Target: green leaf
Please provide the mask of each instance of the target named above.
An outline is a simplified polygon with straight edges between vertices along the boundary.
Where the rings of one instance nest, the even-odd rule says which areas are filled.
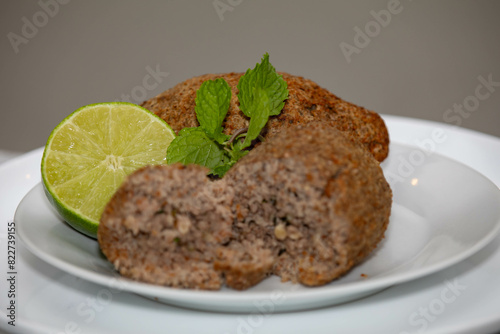
[[[229,138],[222,133],[222,124],[230,106],[231,96],[231,89],[228,83],[222,78],[204,81],[196,93],[195,104],[195,111],[201,127],[210,138],[214,139],[221,144]]]
[[[231,161],[216,167],[211,171],[212,174],[217,176],[221,178],[225,175],[228,170],[236,163],[235,161]]]
[[[211,139],[207,135],[199,126],[195,128],[185,128],[180,131],[178,135],[170,144],[167,150],[167,163],[172,164],[178,162],[185,164],[197,164],[209,168],[212,172],[215,167],[226,164],[230,159],[227,152]]]
[[[218,166],[212,170],[212,174],[216,175],[222,178],[229,169],[238,162],[241,158],[249,153],[249,151],[247,150],[241,150],[242,142],[238,141],[233,147],[233,149],[228,152],[230,157],[230,161],[227,162],[219,166]]]
[[[238,141],[232,146],[232,151],[231,149],[230,154],[231,160],[235,162],[235,163],[244,156],[248,154],[250,152],[247,150],[242,150],[244,149],[243,142],[239,141]]]
[[[263,57],[261,63],[256,65],[254,69],[249,69],[240,79],[238,83],[238,90],[239,88],[238,98],[242,112],[250,118],[249,127],[243,146],[246,147],[250,146],[252,141],[258,137],[262,129],[266,124],[270,116],[279,114],[284,105],[284,101],[288,98],[287,82],[281,76],[277,74],[275,68],[269,63],[269,55],[266,53]]]

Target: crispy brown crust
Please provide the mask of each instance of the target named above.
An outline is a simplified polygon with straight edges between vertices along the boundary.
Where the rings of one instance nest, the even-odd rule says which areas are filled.
[[[361,142],[372,154],[379,161],[383,161],[388,156],[389,135],[384,122],[378,114],[343,100],[308,79],[280,72],[288,84],[289,96],[280,115],[271,117],[263,133],[265,138],[270,138],[283,129],[299,124],[305,124],[315,120],[332,126],[343,132],[348,138]],[[142,103],[142,106],[158,115],[163,119],[177,132],[186,127],[194,127],[199,125],[197,121],[194,109],[196,92],[204,81],[225,78],[232,90],[232,97],[230,107],[224,125],[226,134],[231,135],[237,130],[248,126],[248,118],[240,111],[237,97],[238,91],[237,86],[239,79],[243,73],[226,73],[224,74],[208,74],[192,78],[180,83],[157,96]]]

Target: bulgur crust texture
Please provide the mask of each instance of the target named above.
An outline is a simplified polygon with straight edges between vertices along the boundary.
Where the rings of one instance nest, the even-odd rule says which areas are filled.
[[[389,148],[389,135],[384,122],[378,114],[343,100],[310,80],[279,71],[288,85],[289,97],[285,102],[284,107],[279,115],[271,117],[263,131],[263,135],[267,140],[282,130],[300,124],[304,124],[315,121],[319,121],[334,127],[343,132],[349,138],[360,142],[367,148],[378,161],[382,161],[387,157]],[[223,125],[225,134],[231,135],[237,130],[248,126],[249,120],[239,108],[237,84],[243,73],[226,73],[222,74],[208,74],[192,78],[178,84],[155,97],[143,102],[142,106],[156,114],[167,122],[177,134],[183,127],[195,127],[199,125],[195,113],[195,100],[196,92],[204,81],[225,78],[232,90],[232,97],[227,115]]]
[[[316,286],[326,284],[339,277],[366,258],[382,239],[388,224],[392,201],[392,193],[377,160],[360,144],[347,138],[344,133],[326,124],[315,122],[284,129],[254,149],[237,163],[221,180],[212,181],[206,176],[207,169],[197,166],[167,165],[143,168],[129,176],[105,208],[98,230],[98,238],[102,251],[122,275],[138,280],[172,287],[215,290],[224,285],[240,290],[251,287],[270,275],[279,275],[283,281],[298,282],[308,286]]]

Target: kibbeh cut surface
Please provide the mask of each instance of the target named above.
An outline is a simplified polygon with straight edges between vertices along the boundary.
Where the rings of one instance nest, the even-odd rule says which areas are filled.
[[[197,166],[166,165],[143,168],[129,176],[105,208],[98,230],[98,240],[103,253],[122,275],[145,282],[180,288],[217,290],[224,285],[241,290],[253,286],[269,275],[279,275],[283,281],[299,282],[309,286],[323,285],[341,276],[368,256],[382,239],[388,223],[391,210],[392,192],[377,161],[362,146],[348,139],[339,131],[325,124],[312,123],[285,129],[255,148],[229,171],[223,179],[212,181],[206,175],[207,169]]]
[[[279,115],[271,117],[263,131],[264,138],[270,138],[282,130],[300,124],[304,124],[315,121],[319,121],[341,130],[348,138],[361,142],[378,161],[383,161],[388,155],[389,138],[388,131],[382,118],[376,113],[343,100],[321,87],[313,81],[286,73],[279,72],[288,85],[289,97],[285,102],[284,107]],[[226,134],[231,135],[237,130],[248,126],[249,120],[239,108],[237,84],[243,73],[227,73],[223,74],[208,74],[192,78],[180,83],[155,97],[145,101],[141,105],[156,114],[167,122],[177,134],[183,127],[194,127],[199,125],[194,111],[196,92],[204,81],[224,78],[231,88],[232,92],[230,107],[223,126]]]

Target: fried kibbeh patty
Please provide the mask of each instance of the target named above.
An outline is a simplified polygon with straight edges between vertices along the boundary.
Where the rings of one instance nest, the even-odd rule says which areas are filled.
[[[377,161],[359,144],[348,139],[339,131],[325,124],[313,123],[284,130],[255,148],[229,171],[224,178],[214,181],[207,177],[207,169],[194,165],[183,166],[179,164],[144,167],[130,175],[105,208],[98,230],[98,240],[103,253],[121,274],[130,278],[150,283],[180,288],[217,290],[224,285],[240,290],[251,287],[270,275],[279,275],[283,281],[297,282],[310,286],[324,285],[341,276],[366,258],[382,239],[388,224],[392,201],[392,192]]]
[[[348,138],[361,142],[376,159],[381,162],[387,157],[389,148],[389,138],[388,131],[383,120],[377,113],[345,101],[310,80],[301,77],[279,72],[288,85],[289,97],[285,102],[284,107],[279,115],[271,117],[263,131],[264,138],[268,139],[274,136],[282,130],[300,124],[305,124],[315,121],[319,121],[336,128],[344,133]],[[239,108],[237,84],[243,73],[226,73],[224,74],[208,74],[192,78],[178,84],[155,97],[145,101],[141,105],[164,119],[173,129],[177,134],[183,127],[195,127],[199,125],[194,111],[196,92],[204,81],[224,78],[232,89],[232,96],[229,110],[223,125],[225,134],[231,135],[238,130],[249,126],[249,120]]]
[[[310,286],[324,285],[341,276],[367,257],[383,238],[388,225],[392,202],[392,191],[378,162],[358,143],[350,141],[339,131],[324,124],[316,122],[281,131],[267,143],[257,147],[244,157],[226,174],[225,178],[236,197],[231,210],[238,216],[233,224],[240,239],[250,242],[260,238],[274,256],[273,274],[280,276],[283,281],[297,282]]]

